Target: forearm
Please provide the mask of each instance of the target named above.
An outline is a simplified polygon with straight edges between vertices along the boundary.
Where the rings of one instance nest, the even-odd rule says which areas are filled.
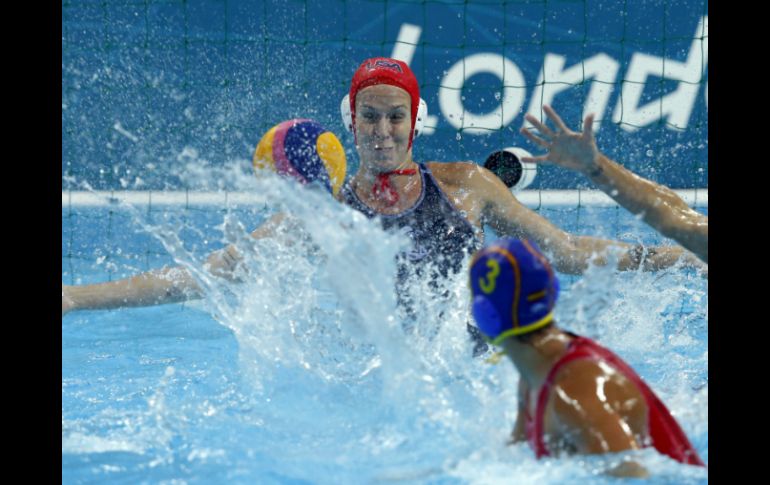
[[[626,254],[634,247],[630,244],[588,236],[581,236],[564,233],[564,237],[559,239],[546,240],[542,246],[549,253],[555,267],[560,273],[575,275],[581,275],[588,269],[589,265],[604,266],[609,265],[614,251],[618,262],[618,269],[625,270],[638,268],[639,262],[632,268],[633,261]]]
[[[707,262],[708,225],[707,217],[690,208],[683,199],[670,189],[638,176],[600,153],[594,159],[594,164],[581,171],[595,184],[623,207],[636,215],[641,215],[644,221],[665,236],[674,239]]]
[[[682,261],[686,267],[694,267],[699,268],[704,265],[679,246],[652,246],[648,247],[586,236],[576,236],[572,235],[570,240],[574,248],[572,257],[567,258],[567,269],[573,270],[568,274],[579,274],[586,270],[589,262],[599,266],[608,265],[611,257],[611,251],[617,251],[617,269],[622,271],[637,270],[641,266],[644,271],[656,271],[671,267]]]
[[[200,288],[191,276],[188,271],[182,268],[177,267],[159,270],[155,270],[125,279],[111,282],[90,285],[67,287],[67,295],[73,302],[72,310],[101,309],[110,309],[124,307],[146,306],[178,302],[203,297]]]
[[[605,266],[613,260],[617,260],[617,268],[621,270],[635,270],[643,263],[646,270],[657,270],[675,265],[684,252],[681,247],[664,247],[646,248],[636,247],[627,243],[588,236],[580,236],[568,233],[560,229],[538,214],[522,205],[514,198],[500,180],[487,184],[480,183],[475,187],[480,192],[486,194],[482,211],[482,222],[492,227],[500,236],[534,240],[546,254],[558,271],[565,274],[580,275],[591,265]]]
[[[594,158],[592,163],[582,165],[581,172],[589,178],[596,186],[609,195],[622,206],[634,214],[643,214],[646,222],[652,224],[658,219],[654,217],[666,212],[667,208],[687,206],[685,202],[675,193],[666,187],[638,176],[599,152]]]
[[[655,271],[665,269],[677,265],[681,265],[681,267],[695,269],[701,271],[704,276],[707,277],[708,264],[680,246],[655,246],[645,247],[641,245],[635,245],[622,256],[617,269],[626,270],[637,270],[641,264],[643,271]]]

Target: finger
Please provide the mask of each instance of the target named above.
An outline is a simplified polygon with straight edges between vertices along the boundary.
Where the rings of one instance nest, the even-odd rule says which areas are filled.
[[[550,162],[550,160],[547,154],[535,157],[520,157],[520,161],[524,162],[525,163],[541,163]]]
[[[554,137],[555,133],[546,126],[546,125],[530,114],[526,114],[525,119],[528,121],[541,133],[549,137]]]
[[[522,128],[520,131],[524,136],[537,145],[544,148],[548,148],[548,143],[544,140],[538,137],[525,128]]]
[[[562,120],[559,116],[551,107],[547,105],[543,105],[543,108],[547,115],[561,131],[568,132],[571,130],[567,127]]]
[[[584,133],[583,137],[590,139],[593,137],[593,125],[595,114],[592,113],[587,115],[584,121],[583,132]]]

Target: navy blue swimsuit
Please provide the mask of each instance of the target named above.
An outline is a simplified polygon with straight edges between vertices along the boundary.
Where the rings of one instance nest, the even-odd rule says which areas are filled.
[[[415,205],[401,213],[390,215],[378,213],[363,203],[349,184],[342,187],[342,198],[346,204],[371,218],[379,216],[385,230],[397,229],[405,231],[414,243],[413,248],[399,257],[404,263],[408,262],[422,269],[429,265],[443,277],[447,277],[450,271],[456,273],[462,270],[462,263],[466,255],[475,251],[480,245],[474,228],[468,220],[460,214],[441,191],[426,165],[418,164],[422,181],[422,191]],[[436,273],[433,278],[440,276]]]
[[[408,275],[412,273],[420,277],[428,277],[431,287],[437,288],[437,281],[464,270],[463,263],[467,254],[471,254],[480,247],[480,240],[474,227],[449,201],[439,187],[429,169],[423,164],[418,164],[422,183],[422,190],[416,204],[402,213],[390,215],[377,213],[362,202],[348,183],[343,186],[341,194],[343,202],[370,218],[379,217],[385,230],[395,229],[405,231],[414,243],[412,248],[398,256],[398,275],[397,292],[399,304],[404,306],[409,314],[410,302],[409,295],[401,289]],[[468,328],[475,337],[478,330]],[[448,292],[443,292],[440,296],[449,297]]]

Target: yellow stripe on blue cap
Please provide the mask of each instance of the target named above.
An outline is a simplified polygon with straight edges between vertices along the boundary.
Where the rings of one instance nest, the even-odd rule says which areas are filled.
[[[522,240],[522,243],[529,252],[543,264],[547,271],[552,282],[556,279],[553,268],[547,258],[544,257],[539,251],[535,250],[527,240]],[[553,305],[555,301],[554,300],[556,296],[553,291],[548,291],[549,299],[549,305]]]
[[[528,295],[527,300],[531,302],[542,298],[546,296],[547,290],[543,290],[538,292]]]
[[[546,316],[532,324],[522,327],[513,328],[502,333],[490,342],[494,345],[500,346],[503,341],[511,337],[533,332],[534,331],[544,327],[552,321],[554,317],[552,310]]]

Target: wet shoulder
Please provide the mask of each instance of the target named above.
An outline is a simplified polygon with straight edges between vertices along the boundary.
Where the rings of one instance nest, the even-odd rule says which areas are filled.
[[[438,183],[443,185],[458,186],[466,184],[482,173],[483,168],[471,161],[460,161],[456,162],[427,162],[426,165]]]
[[[611,402],[613,407],[620,403],[635,402],[643,402],[643,396],[635,384],[622,373],[602,360],[589,358],[579,358],[562,366],[553,377],[553,389],[559,391],[552,393],[551,397],[556,410],[566,411],[571,410],[574,402],[584,402],[594,401],[598,398]]]
[[[463,161],[465,162],[435,162],[426,164],[430,170],[439,186],[447,193],[456,193],[460,195],[472,195],[476,198],[489,198],[490,194],[495,194],[499,196],[498,191],[509,193],[508,189],[501,183],[497,177],[486,169],[473,162]]]
[[[644,395],[634,382],[604,362],[584,359],[580,359],[565,365],[556,378],[557,383],[549,399],[550,414],[558,426],[576,427],[580,428],[598,426],[616,419],[622,420],[639,444],[649,435],[647,426],[649,409]]]

